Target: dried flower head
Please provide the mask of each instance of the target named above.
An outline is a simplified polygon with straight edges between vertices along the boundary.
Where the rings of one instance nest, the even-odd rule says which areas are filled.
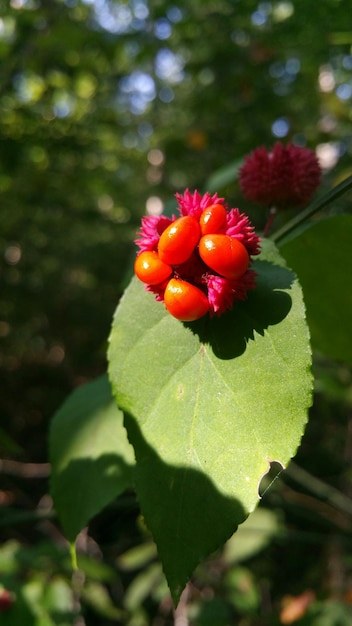
[[[265,147],[258,147],[247,157],[239,173],[239,181],[242,192],[246,198],[256,203],[279,209],[303,206],[307,204],[320,183],[321,177],[321,169],[317,158],[314,152],[306,148],[296,146],[292,144],[285,146],[278,141],[269,153]]]
[[[135,274],[146,284],[146,289],[155,294],[156,299],[163,302],[171,314],[183,321],[192,321],[206,314],[219,315],[230,309],[235,301],[244,300],[247,295],[247,291],[254,288],[256,274],[250,267],[252,256],[260,253],[260,240],[246,215],[235,208],[228,209],[224,199],[215,194],[186,191],[182,194],[176,194],[179,216],[146,216],[142,218],[142,224],[136,242],[139,249],[135,263]]]

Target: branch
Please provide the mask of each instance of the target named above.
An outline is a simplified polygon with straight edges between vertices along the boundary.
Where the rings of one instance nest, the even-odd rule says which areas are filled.
[[[39,478],[48,478],[50,474],[51,468],[50,463],[24,463],[16,461],[4,459],[0,459],[0,473],[9,475],[28,479]]]
[[[280,241],[290,233],[296,229],[296,227],[303,223],[310,217],[324,208],[348,191],[352,189],[352,176],[349,176],[343,181],[322,197],[317,199],[309,206],[272,235],[271,238],[276,243]]]

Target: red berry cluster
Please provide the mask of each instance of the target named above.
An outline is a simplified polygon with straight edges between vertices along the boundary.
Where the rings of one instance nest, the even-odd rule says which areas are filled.
[[[249,269],[250,255],[259,253],[259,239],[255,234],[247,218],[236,209],[227,210],[220,198],[206,194],[202,196],[197,192],[191,193],[187,190],[183,196],[177,195],[181,217],[169,219],[164,216],[143,218],[140,239],[135,242],[141,247],[134,265],[135,274],[165,305],[170,314],[182,321],[194,321],[208,314],[220,314],[232,306],[233,301],[244,299],[248,290],[255,286],[255,273]]]

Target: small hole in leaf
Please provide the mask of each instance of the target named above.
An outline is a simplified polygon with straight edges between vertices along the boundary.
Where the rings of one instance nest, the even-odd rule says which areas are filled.
[[[260,498],[262,498],[266,492],[280,475],[285,468],[280,462],[276,461],[271,461],[268,470],[262,477],[259,483],[258,493]]]
[[[183,396],[184,392],[184,387],[182,383],[180,383],[178,387],[177,393],[177,397],[179,398]]]

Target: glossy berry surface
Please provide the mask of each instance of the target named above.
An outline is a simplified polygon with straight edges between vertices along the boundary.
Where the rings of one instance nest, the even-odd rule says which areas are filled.
[[[145,251],[140,254],[137,257],[134,264],[134,270],[136,275],[142,282],[153,285],[161,283],[167,279],[172,274],[172,268],[167,264],[161,261],[157,253],[153,251]]]
[[[175,193],[179,216],[153,215],[143,215],[136,243],[139,249],[139,257],[135,265],[135,272],[138,278],[144,282],[146,290],[154,295],[156,301],[164,303],[169,313],[181,321],[193,321],[209,313],[210,319],[215,315],[219,316],[231,309],[234,303],[246,299],[248,291],[256,287],[256,272],[250,267],[252,256],[260,254],[260,239],[256,233],[248,217],[237,208],[230,208],[224,199],[217,194],[192,192],[187,189],[183,194]],[[141,256],[146,252],[152,256]]]
[[[206,295],[200,289],[188,282],[180,279],[172,278],[168,283],[164,295],[164,302],[167,309],[171,315],[181,321],[188,322],[196,320],[204,316],[209,311],[209,303]]]
[[[248,268],[250,259],[247,251],[244,245],[239,241],[231,236],[220,234],[210,234],[202,237],[199,243],[199,254],[203,261],[213,270],[222,276],[229,279],[236,279],[242,276]]]
[[[204,210],[200,217],[199,221],[202,235],[218,233],[219,229],[225,225],[226,221],[226,216],[227,212],[224,206],[219,204],[216,204],[211,206]]]
[[[198,243],[200,235],[200,229],[199,222],[192,216],[185,216],[177,219],[164,230],[160,237],[158,245],[158,251],[160,260],[167,264],[174,265],[181,264],[188,260]]]

